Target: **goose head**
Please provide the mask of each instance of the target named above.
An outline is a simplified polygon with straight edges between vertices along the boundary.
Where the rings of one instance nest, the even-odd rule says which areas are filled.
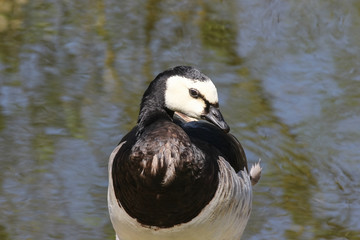
[[[146,105],[151,106],[155,106],[165,109],[170,115],[175,112],[179,114],[181,117],[193,120],[205,120],[215,125],[227,133],[230,129],[228,125],[225,121],[219,109],[217,89],[209,77],[208,77],[195,68],[187,66],[179,66],[160,73],[150,84],[148,89],[146,90],[141,104],[140,115],[141,116],[142,109],[146,109]]]

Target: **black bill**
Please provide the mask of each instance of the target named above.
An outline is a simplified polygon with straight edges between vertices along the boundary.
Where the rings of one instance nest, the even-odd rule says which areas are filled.
[[[211,106],[209,107],[209,111],[207,114],[203,115],[202,114],[202,118],[214,124],[227,133],[230,131],[230,127],[228,125],[225,121],[219,109],[213,106]]]

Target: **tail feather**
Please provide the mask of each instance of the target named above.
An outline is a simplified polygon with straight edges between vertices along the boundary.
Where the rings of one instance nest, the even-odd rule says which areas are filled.
[[[261,177],[261,173],[262,169],[260,165],[261,159],[259,159],[259,162],[254,165],[252,165],[250,172],[250,176],[251,182],[253,186],[257,184]]]

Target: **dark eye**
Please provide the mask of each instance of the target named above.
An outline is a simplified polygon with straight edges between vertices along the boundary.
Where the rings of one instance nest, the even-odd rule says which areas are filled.
[[[195,89],[191,88],[190,90],[189,88],[189,93],[191,97],[196,98],[200,97],[199,96],[199,91]]]

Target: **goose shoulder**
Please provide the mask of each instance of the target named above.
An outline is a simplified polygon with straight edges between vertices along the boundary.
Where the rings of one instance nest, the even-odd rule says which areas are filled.
[[[219,150],[219,156],[223,156],[225,160],[229,162],[230,166],[237,172],[244,169],[248,171],[247,161],[245,153],[243,148],[239,141],[230,133],[226,133],[215,126],[205,121],[195,121],[189,122],[179,121],[180,125],[193,141],[196,139],[200,140],[201,142],[200,146],[205,143],[209,144]]]

